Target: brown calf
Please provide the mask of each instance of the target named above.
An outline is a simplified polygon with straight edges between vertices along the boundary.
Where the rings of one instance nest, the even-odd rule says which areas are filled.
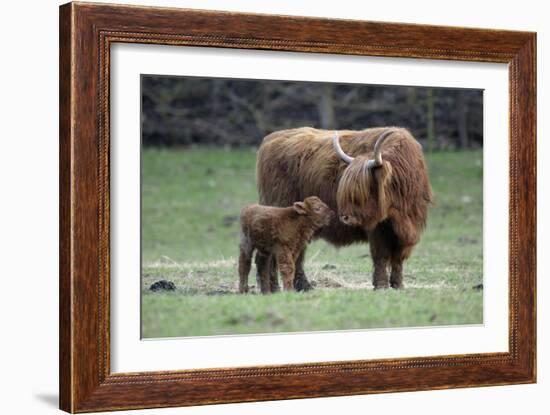
[[[275,257],[282,277],[284,290],[292,290],[294,286],[295,263],[298,257],[316,232],[321,228],[329,224],[334,215],[331,209],[317,197],[308,197],[302,202],[296,202],[290,207],[275,207],[253,204],[242,209],[240,218],[241,230],[239,265],[239,293],[248,293],[248,275],[250,271],[253,252],[256,250],[256,265],[258,270],[260,290],[264,294],[277,290],[270,285],[271,262],[269,259],[271,255]]]

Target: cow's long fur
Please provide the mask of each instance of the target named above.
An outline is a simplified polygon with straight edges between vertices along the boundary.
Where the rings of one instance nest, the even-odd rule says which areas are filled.
[[[339,247],[371,239],[371,252],[375,266],[374,286],[379,288],[389,285],[385,276],[387,265],[392,264],[393,286],[401,287],[400,263],[410,255],[426,224],[428,207],[432,202],[432,192],[421,147],[407,129],[391,127],[393,131],[382,147],[382,166],[367,170],[366,162],[373,157],[374,143],[387,128],[374,128],[357,131],[347,130],[339,131],[341,146],[345,153],[355,158],[349,165],[338,156],[332,146],[333,131],[305,127],[275,132],[265,137],[258,152],[257,161],[257,182],[261,205],[286,206],[310,196],[318,196],[337,213],[336,218],[316,235]],[[337,219],[344,215],[349,215],[359,222],[361,226],[348,226]]]

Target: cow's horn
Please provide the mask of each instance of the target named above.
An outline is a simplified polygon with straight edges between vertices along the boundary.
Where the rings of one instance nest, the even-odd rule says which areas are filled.
[[[354,159],[355,158],[351,157],[344,152],[340,145],[339,140],[339,136],[337,131],[334,132],[333,141],[333,145],[334,149],[340,158],[347,163],[351,163]]]
[[[382,146],[385,141],[394,131],[393,129],[389,129],[380,135],[375,144],[374,151],[374,159],[368,160],[367,164],[367,168],[371,168],[378,167],[382,165]]]

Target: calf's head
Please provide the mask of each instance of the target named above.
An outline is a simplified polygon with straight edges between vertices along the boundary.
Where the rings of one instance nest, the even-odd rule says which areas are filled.
[[[294,210],[300,215],[304,215],[308,217],[313,223],[315,227],[327,226],[330,222],[334,216],[334,212],[323,202],[317,196],[312,196],[307,198],[302,202],[295,202],[293,205]]]

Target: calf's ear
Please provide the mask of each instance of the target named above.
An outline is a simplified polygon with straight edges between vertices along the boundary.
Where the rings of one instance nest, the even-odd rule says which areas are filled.
[[[306,207],[304,203],[302,202],[295,202],[293,205],[294,210],[299,214],[303,215],[307,213]]]

